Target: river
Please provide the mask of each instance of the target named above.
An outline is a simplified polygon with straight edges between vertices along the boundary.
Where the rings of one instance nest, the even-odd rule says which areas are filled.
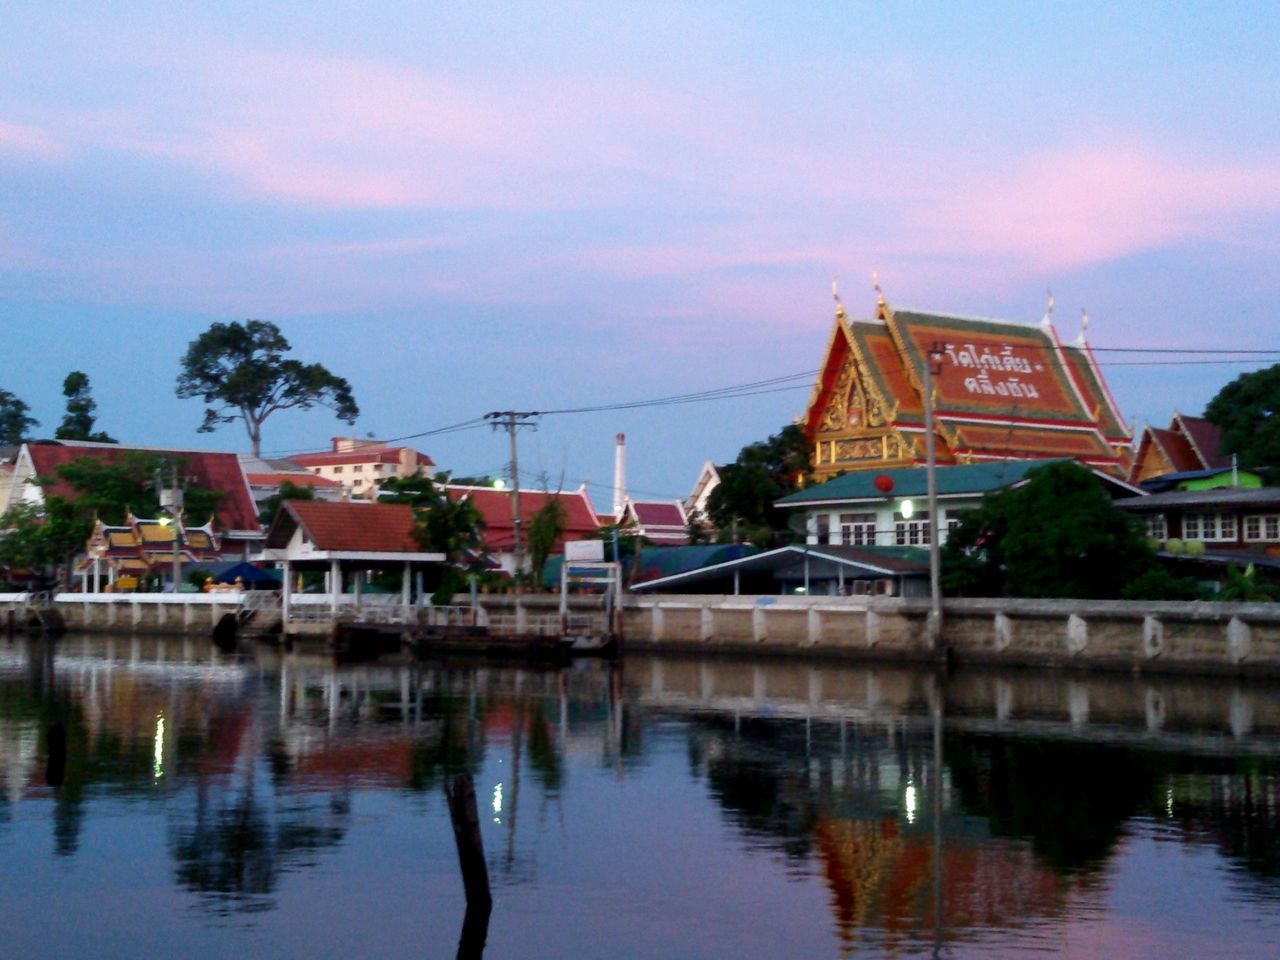
[[[76,637],[0,642],[0,954],[7,958],[454,957],[467,909],[444,784],[459,775],[474,783],[493,906],[486,925],[470,926],[464,955],[492,958],[1183,957],[1271,957],[1280,952],[1280,688],[1223,681],[960,671],[716,659],[631,657],[620,665],[586,660],[563,670],[471,663],[409,665],[398,660],[336,666],[327,657],[264,649],[228,656],[195,639]]]

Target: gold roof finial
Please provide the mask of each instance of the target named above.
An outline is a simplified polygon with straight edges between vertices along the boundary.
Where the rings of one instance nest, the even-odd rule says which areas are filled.
[[[873,269],[872,274],[873,288],[877,295],[877,305],[881,307],[885,305],[885,301],[881,287],[878,280],[878,274]]]
[[[831,287],[833,298],[836,304],[836,316],[842,319],[845,315],[843,303],[838,292],[838,278],[833,278]]]

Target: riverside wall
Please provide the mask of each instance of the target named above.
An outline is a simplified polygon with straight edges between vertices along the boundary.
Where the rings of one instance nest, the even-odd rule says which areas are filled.
[[[949,661],[991,665],[1074,667],[1137,671],[1280,675],[1280,604],[989,599],[954,599],[943,602],[942,642]],[[939,658],[926,636],[928,599],[873,597],[828,598],[814,597],[646,596],[629,598],[624,610],[624,628],[628,650],[752,653],[895,661],[927,661]]]
[[[1043,667],[1280,677],[1280,604],[987,599],[951,599],[943,602],[942,654],[930,645],[925,630],[929,601],[915,598],[687,595],[628,595],[621,608],[625,650],[897,662],[930,662],[945,656],[950,662],[1015,667]],[[135,595],[60,594],[55,605],[68,631],[208,636],[224,615],[240,610],[242,596],[230,594]],[[481,621],[503,632],[553,633],[559,624],[558,595],[480,595]],[[598,597],[572,597],[570,611],[572,616],[600,615],[604,607]],[[12,609],[20,626],[24,615],[23,602],[0,595],[0,621]],[[454,601],[462,605],[470,599],[460,594]]]

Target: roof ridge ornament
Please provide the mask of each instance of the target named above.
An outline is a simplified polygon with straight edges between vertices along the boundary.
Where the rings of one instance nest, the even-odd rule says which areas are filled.
[[[831,287],[833,298],[836,304],[836,317],[839,319],[844,319],[846,315],[843,303],[838,291],[838,278],[833,277]]]
[[[1052,327],[1052,317],[1055,305],[1055,301],[1051,289],[1046,289],[1047,298],[1046,311],[1042,320],[1042,325],[1048,327]]]
[[[1086,343],[1086,335],[1089,324],[1089,317],[1086,309],[1082,305],[1081,310],[1081,327],[1078,342],[1083,347]]]
[[[878,271],[872,270],[872,280],[873,288],[877,296],[877,307],[884,307],[886,303],[878,278]]]

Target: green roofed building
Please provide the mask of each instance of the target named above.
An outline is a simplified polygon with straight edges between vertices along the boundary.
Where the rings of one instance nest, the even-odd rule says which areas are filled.
[[[801,490],[777,501],[777,507],[801,511],[805,518],[806,542],[811,545],[828,544],[853,547],[928,546],[929,540],[926,470],[920,466],[893,469],[851,472]],[[947,531],[958,522],[960,513],[977,507],[986,494],[1023,484],[1030,471],[1055,460],[1009,460],[936,468],[940,539],[945,542]],[[1099,468],[1091,471],[1102,480],[1115,499],[1144,495],[1144,491]]]

